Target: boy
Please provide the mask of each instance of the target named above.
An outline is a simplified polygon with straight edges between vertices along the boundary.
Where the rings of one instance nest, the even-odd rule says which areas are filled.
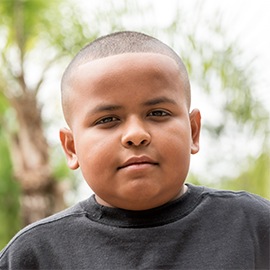
[[[196,109],[190,112],[190,87],[187,72],[181,60],[174,51],[158,40],[143,34],[134,32],[119,32],[97,39],[80,51],[65,71],[62,81],[62,102],[64,115],[69,128],[60,129],[60,138],[70,169],[81,168],[82,173],[95,195],[58,214],[30,225],[17,234],[0,255],[0,269],[269,269],[269,216],[270,202],[255,195],[242,192],[218,191],[184,183],[189,169],[190,155],[199,152],[200,112]]]

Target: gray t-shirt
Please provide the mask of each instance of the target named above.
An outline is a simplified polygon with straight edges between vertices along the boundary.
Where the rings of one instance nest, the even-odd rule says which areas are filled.
[[[188,190],[181,198],[154,209],[143,211],[130,211],[105,207],[98,204],[93,196],[64,211],[26,227],[16,235],[0,254],[0,269],[135,269],[227,269],[269,269],[270,202],[255,195],[243,192],[219,191],[207,188],[195,186],[188,184]]]

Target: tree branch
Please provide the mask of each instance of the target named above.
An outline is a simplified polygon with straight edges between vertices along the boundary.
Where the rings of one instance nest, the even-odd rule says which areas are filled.
[[[41,87],[41,86],[45,79],[45,74],[51,67],[54,62],[62,57],[59,53],[58,55],[54,57],[49,61],[46,64],[44,68],[42,73],[43,75],[38,81],[35,87],[34,88],[34,92],[35,96],[37,95]]]

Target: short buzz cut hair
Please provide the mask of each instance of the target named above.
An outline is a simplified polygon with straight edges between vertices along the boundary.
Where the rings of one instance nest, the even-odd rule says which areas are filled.
[[[98,59],[104,58],[109,56],[118,55],[126,53],[155,53],[168,56],[175,60],[181,72],[181,76],[183,77],[185,94],[188,108],[190,107],[191,98],[190,89],[190,85],[187,71],[181,59],[175,51],[167,45],[154,37],[139,32],[131,31],[120,31],[122,32],[117,32],[103,36],[91,42],[79,51],[67,67],[62,77],[61,86],[62,105],[65,118],[68,111],[68,100],[65,88],[66,88],[73,71],[79,66],[88,62]]]

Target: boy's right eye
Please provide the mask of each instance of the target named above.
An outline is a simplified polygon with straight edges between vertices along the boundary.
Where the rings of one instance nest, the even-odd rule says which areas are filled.
[[[119,119],[113,116],[107,116],[109,117],[105,117],[99,120],[94,124],[97,125],[102,125],[112,123],[118,121],[119,121]]]

